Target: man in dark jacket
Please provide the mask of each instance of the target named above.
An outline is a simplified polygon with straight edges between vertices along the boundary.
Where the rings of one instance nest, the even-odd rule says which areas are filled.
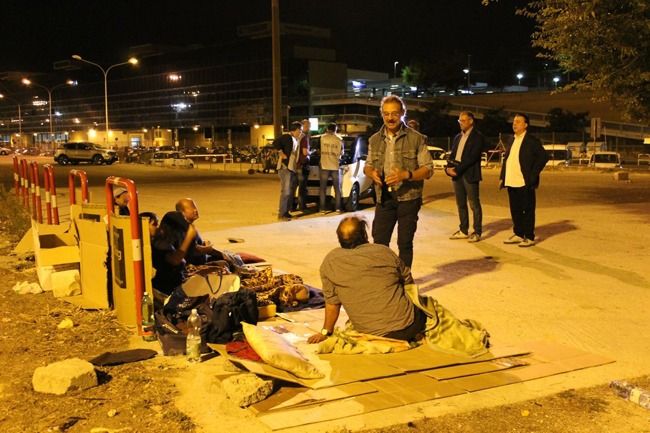
[[[499,183],[500,188],[507,187],[509,198],[511,214],[514,225],[514,235],[503,242],[507,244],[517,244],[521,247],[529,247],[535,245],[534,236],[536,200],[535,190],[539,185],[539,176],[549,158],[539,139],[526,132],[529,125],[529,118],[523,114],[516,114],[513,121],[513,130],[515,134],[507,143]]]
[[[281,182],[281,190],[278,219],[286,221],[291,221],[291,216],[289,213],[293,205],[293,190],[294,178],[296,174],[296,166],[298,155],[298,144],[297,139],[302,133],[302,125],[298,122],[293,122],[288,133],[284,134],[273,142],[273,147],[279,151],[279,159],[277,169]]]
[[[482,210],[479,195],[479,183],[482,179],[481,172],[481,156],[486,142],[481,132],[474,128],[474,114],[469,111],[462,111],[459,116],[459,123],[461,131],[454,139],[450,159],[453,163],[446,167],[445,171],[452,179],[460,220],[459,230],[450,236],[450,239],[468,239],[468,242],[479,242],[482,234]],[[473,215],[473,233],[468,236],[469,226],[468,199]]]

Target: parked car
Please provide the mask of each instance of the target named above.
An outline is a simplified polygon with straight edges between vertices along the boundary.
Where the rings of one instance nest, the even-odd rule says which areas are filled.
[[[342,204],[348,212],[355,212],[358,208],[359,201],[368,197],[375,197],[375,193],[372,179],[364,175],[365,160],[368,152],[368,136],[364,134],[350,134],[343,137],[344,153],[340,160],[341,192]],[[319,171],[320,159],[319,155],[321,135],[310,137],[310,149],[315,152],[310,159],[310,171],[307,183],[307,190],[308,200],[318,201],[320,193],[320,176]],[[334,197],[331,178],[327,184],[326,193],[328,197]]]
[[[433,160],[433,164],[434,168],[444,168],[447,164],[447,156],[445,151],[441,148],[433,146],[427,146]]]
[[[103,148],[100,145],[86,142],[77,142],[75,143],[66,143],[61,145],[56,151],[54,155],[54,161],[61,165],[71,164],[75,165],[82,161],[97,165],[105,164],[109,165],[116,161],[118,157],[115,151]]]
[[[186,157],[186,155],[181,152],[175,151],[160,151],[153,154],[153,158],[150,160],[150,164],[154,166],[163,167],[184,167],[193,168],[194,164],[192,160]]]
[[[14,153],[14,149],[5,147],[0,147],[0,155],[7,155],[12,154]]]
[[[589,164],[590,167],[599,168],[621,168],[621,161],[620,154],[613,152],[595,152],[591,156]]]
[[[566,166],[570,165],[572,156],[571,150],[566,145],[560,144],[550,144],[543,146],[549,157],[549,161],[545,164],[548,166],[559,166],[563,165]]]

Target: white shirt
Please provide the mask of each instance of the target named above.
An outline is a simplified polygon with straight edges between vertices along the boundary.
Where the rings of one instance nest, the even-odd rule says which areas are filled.
[[[473,127],[466,131],[467,132],[461,131],[461,137],[455,157],[456,162],[461,162],[461,160],[465,145],[467,140],[473,129]]]
[[[521,146],[526,133],[525,131],[518,138],[515,134],[514,140],[506,163],[506,168],[504,186],[509,187],[521,187],[525,186],[525,181],[521,169],[519,157]]]

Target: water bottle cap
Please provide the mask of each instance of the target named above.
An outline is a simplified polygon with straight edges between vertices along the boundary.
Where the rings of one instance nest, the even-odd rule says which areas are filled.
[[[197,309],[192,309],[192,314],[193,314],[197,313]]]

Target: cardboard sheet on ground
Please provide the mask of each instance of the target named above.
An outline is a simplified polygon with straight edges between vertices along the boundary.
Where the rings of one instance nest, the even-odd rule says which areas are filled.
[[[259,419],[273,430],[281,429],[342,418],[439,398],[448,397],[465,393],[465,391],[451,384],[437,381],[417,373],[364,382],[365,385],[373,388],[378,391],[349,398],[301,408],[260,414]]]
[[[544,377],[565,372],[606,364],[614,360],[557,343],[545,341],[524,343],[513,346],[500,345],[491,349],[490,353],[474,359],[458,357],[438,352],[427,346],[395,354],[375,355],[315,355],[315,345],[305,345],[305,337],[322,323],[323,310],[308,310],[285,315],[293,322],[276,319],[259,323],[288,336],[327,377],[321,380],[302,380],[286,372],[261,363],[237,359],[226,354],[224,346],[209,345],[229,359],[256,374],[277,378],[300,385],[287,385],[264,401],[249,408],[263,423],[275,430],[348,417],[376,411]]]

